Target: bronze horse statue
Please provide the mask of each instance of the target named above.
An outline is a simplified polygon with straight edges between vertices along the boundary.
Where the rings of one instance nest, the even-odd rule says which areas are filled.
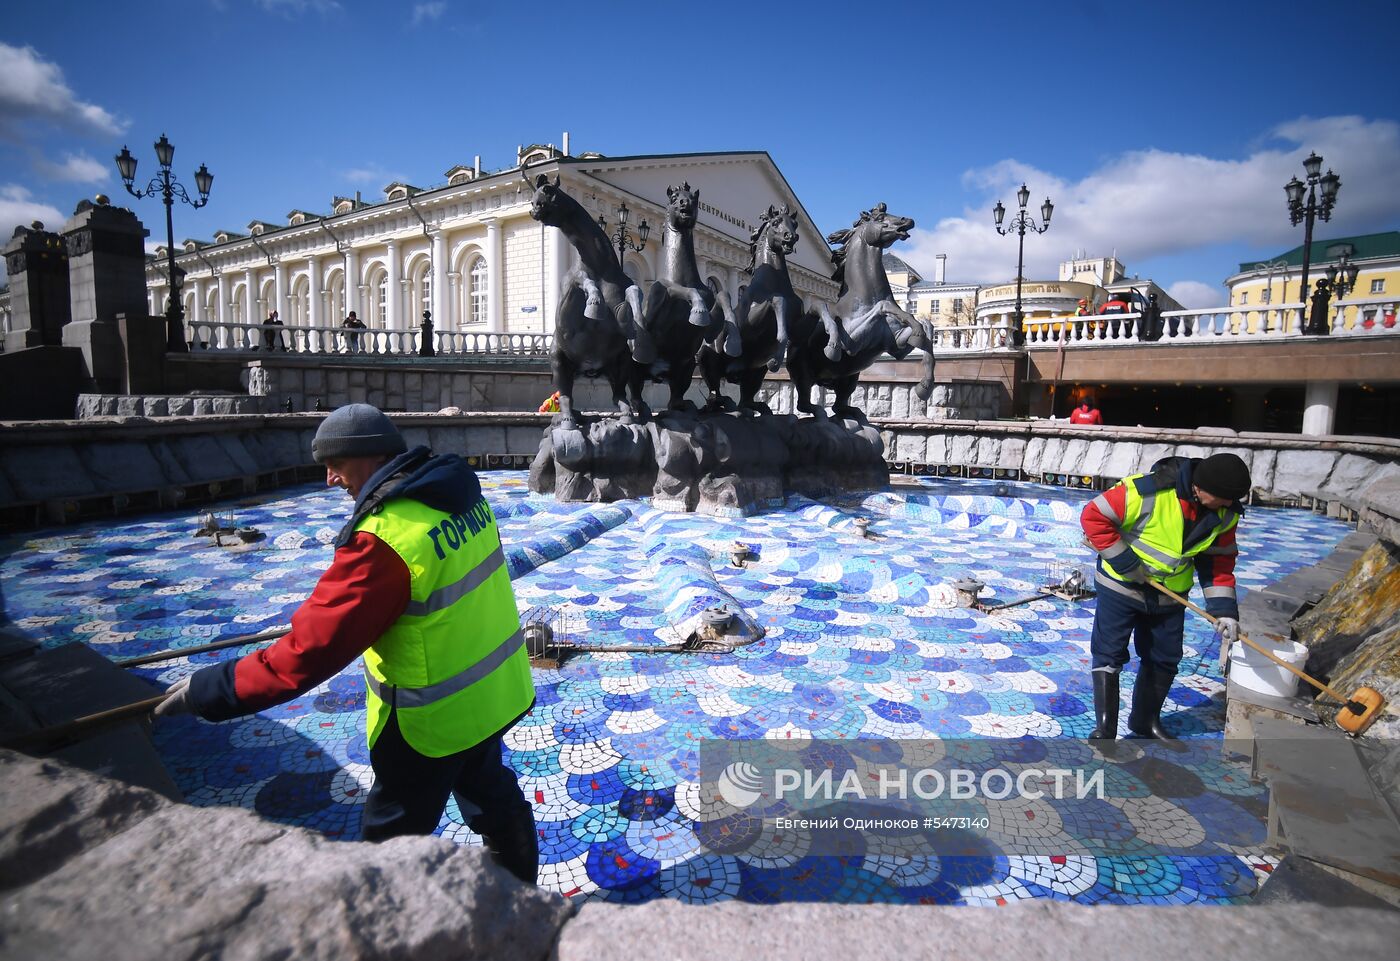
[[[630,405],[624,394],[631,361],[647,364],[655,358],[655,348],[641,324],[642,298],[641,291],[624,272],[604,231],[574,198],[561,189],[557,173],[552,182],[543,173],[533,181],[521,171],[533,191],[530,214],[534,220],[561,230],[578,253],[579,264],[566,275],[556,313],[552,365],[554,385],[559,394],[560,426],[568,430],[575,427],[572,396],[575,375],[606,376],[612,389],[614,403],[627,423],[637,419],[640,396],[634,396]]]
[[[723,349],[731,356],[739,356],[741,344],[732,308],[726,298],[716,295],[701,277],[695,255],[693,232],[698,216],[699,190],[686,183],[668,187],[668,210],[664,225],[662,277],[651,284],[645,296],[642,324],[657,349],[657,357],[650,365],[632,364],[629,385],[632,398],[646,412],[640,400],[643,381],[666,382],[669,386],[669,409],[685,409],[684,395],[691,385],[701,343],[725,335]]]
[[[790,340],[789,330],[804,315],[804,303],[793,289],[785,257],[796,248],[798,225],[796,215],[785,205],[769,207],[751,233],[750,283],[742,290],[734,312],[742,350],[735,356],[727,341],[734,335],[726,332],[723,353],[719,345],[703,344],[699,361],[710,395],[706,410],[727,409],[732,406],[720,392],[722,379],[740,385],[739,409],[768,413],[768,406],[754,399],[767,371],[777,371],[785,360]],[[817,305],[826,338],[825,349],[834,357],[840,357],[843,345],[849,343],[825,304]]]
[[[926,351],[924,375],[915,391],[921,399],[927,399],[933,389],[934,363],[929,335],[922,323],[895,303],[883,263],[883,251],[899,240],[905,240],[915,221],[889,214],[884,203],[864,212],[852,227],[828,235],[827,242],[840,247],[832,256],[836,267],[832,277],[842,284],[835,312],[851,346],[844,346],[841,356],[834,358],[824,350],[828,334],[825,324],[808,312],[794,327],[794,349],[789,355],[788,368],[796,393],[796,410],[816,415],[825,413],[810,400],[814,384],[831,390],[836,394],[832,412],[838,416],[864,420],[864,413],[848,404],[861,372],[884,353],[901,360],[917,347]]]

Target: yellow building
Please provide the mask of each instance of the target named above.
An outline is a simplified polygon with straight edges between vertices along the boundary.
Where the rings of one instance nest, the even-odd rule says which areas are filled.
[[[1342,328],[1350,329],[1359,324],[1385,323],[1387,318],[1394,318],[1400,298],[1400,230],[1381,233],[1313,241],[1310,255],[1309,288],[1315,291],[1317,279],[1327,277],[1328,267],[1335,268],[1344,256],[1358,270],[1355,286],[1342,300]],[[1224,280],[1229,292],[1229,307],[1257,307],[1300,302],[1300,293],[1303,246],[1299,246],[1265,261],[1241,263],[1239,272]]]

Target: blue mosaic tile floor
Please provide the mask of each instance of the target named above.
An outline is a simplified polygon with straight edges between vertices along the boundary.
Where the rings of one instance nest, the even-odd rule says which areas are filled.
[[[520,605],[562,614],[571,641],[662,645],[684,638],[704,608],[727,602],[767,631],[763,640],[724,655],[598,653],[573,657],[556,670],[537,670],[538,705],[507,738],[508,760],[535,806],[542,846],[541,885],[571,896],[631,902],[666,897],[699,903],[725,899],[994,904],[1028,897],[1115,903],[1220,903],[1247,899],[1274,861],[1255,851],[1228,857],[1096,857],[1088,854],[928,858],[807,856],[797,835],[761,846],[762,856],[708,854],[695,834],[703,813],[696,776],[698,744],[706,738],[1081,738],[1093,727],[1087,657],[1093,606],[1046,599],[988,614],[950,607],[949,581],[973,575],[1006,601],[1033,593],[1052,563],[1091,563],[1076,522],[1086,493],[1047,487],[938,479],[820,503],[794,496],[780,509],[742,521],[662,512],[641,501],[563,505],[528,493],[521,473],[495,472],[481,475],[500,522]],[[349,503],[342,492],[307,486],[235,505],[220,512],[268,534],[253,550],[229,551],[194,538],[195,518],[171,513],[0,540],[0,583],[11,619],[50,647],[78,641],[116,659],[251,633],[285,623],[323,569]],[[361,804],[372,779],[364,740],[363,681],[358,663],[304,697],[251,718],[215,725],[184,716],[156,724],[156,745],[190,803],[239,806],[334,837],[358,837]],[[1348,531],[1344,524],[1300,511],[1253,509],[1241,526],[1240,585],[1260,585],[1322,558]],[[1189,738],[1221,737],[1216,642],[1204,620],[1187,617],[1186,658],[1166,709],[1169,725]],[[137,669],[160,685],[240,651],[222,651]],[[439,827],[443,837],[478,843],[453,805]],[[728,564],[735,540],[752,546],[759,558],[743,569]],[[1176,809],[1177,831],[1199,830],[1189,810]],[[856,535],[854,517],[870,517],[871,540]],[[1095,826],[1065,823],[1068,839]]]

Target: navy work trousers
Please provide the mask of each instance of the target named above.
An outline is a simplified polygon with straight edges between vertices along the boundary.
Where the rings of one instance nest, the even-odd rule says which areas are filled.
[[[1099,584],[1096,599],[1096,610],[1091,636],[1092,669],[1120,670],[1129,660],[1129,640],[1133,639],[1138,657],[1169,676],[1175,676],[1183,655],[1184,607],[1154,592],[1140,600]]]
[[[502,761],[502,733],[457,754],[435,759],[421,754],[405,742],[397,722],[397,711],[393,711],[369,753],[376,780],[368,795],[361,833],[365,841],[379,841],[398,835],[430,835],[438,825],[450,795],[455,796],[470,829],[481,835],[499,863],[532,884],[538,857],[538,842],[532,808],[524,797],[514,773]]]

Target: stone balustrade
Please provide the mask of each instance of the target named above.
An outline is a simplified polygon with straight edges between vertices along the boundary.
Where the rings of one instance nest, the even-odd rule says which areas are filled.
[[[1225,338],[1236,342],[1301,338],[1302,303],[1298,302],[1269,305],[1205,308],[1162,312],[1163,328],[1160,338],[1149,343],[1138,336],[1139,313],[1025,319],[1025,342],[1027,347],[1058,346],[1064,336],[1066,348],[1096,348],[1126,345],[1216,343]],[[1356,337],[1400,335],[1395,318],[1400,299],[1369,296],[1333,303],[1331,336]],[[1013,346],[1011,315],[992,316],[989,323],[933,328],[935,352],[1009,349]]]
[[[294,326],[202,321],[187,324],[193,353],[245,353],[273,351],[300,354],[343,355],[360,357],[415,356],[420,354],[422,339],[421,329],[396,330],[348,329],[338,326]],[[548,334],[445,331],[434,330],[433,337],[434,352],[440,356],[549,357],[554,337]]]

